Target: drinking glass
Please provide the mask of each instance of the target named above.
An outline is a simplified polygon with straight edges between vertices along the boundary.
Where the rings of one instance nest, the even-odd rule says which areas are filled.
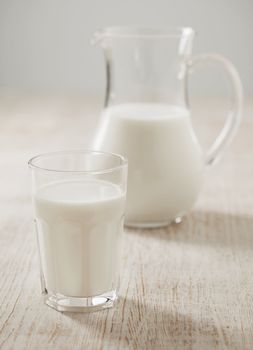
[[[123,229],[127,178],[127,160],[121,156],[117,154],[92,151],[63,151],[39,155],[33,158],[28,162],[32,175],[32,196],[36,228],[40,263],[42,292],[45,298],[45,303],[59,311],[78,311],[85,312],[98,310],[112,306],[117,297],[117,288],[120,260],[120,248]]]

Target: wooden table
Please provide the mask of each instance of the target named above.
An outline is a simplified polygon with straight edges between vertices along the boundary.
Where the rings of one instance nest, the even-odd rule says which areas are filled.
[[[0,181],[1,185],[0,208],[1,215],[0,228],[0,349],[62,349],[219,349],[253,349],[253,103],[248,101],[239,135],[226,153],[220,164],[207,171],[205,184],[200,197],[192,212],[184,219],[183,223],[162,229],[150,230],[125,230],[123,256],[119,293],[120,297],[116,308],[90,314],[59,313],[44,305],[40,293],[35,235],[33,228],[27,160],[35,154],[51,150],[76,149],[86,147],[92,134],[101,102],[92,99],[76,98],[49,98],[7,93],[0,93],[0,146],[1,164]],[[204,141],[211,139],[222,123],[212,113],[215,105],[206,102],[196,107],[199,116],[198,133]]]

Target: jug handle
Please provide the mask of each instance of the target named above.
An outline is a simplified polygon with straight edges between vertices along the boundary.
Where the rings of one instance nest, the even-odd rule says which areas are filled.
[[[225,148],[229,145],[236,133],[238,129],[240,123],[242,111],[243,103],[243,90],[241,81],[238,73],[234,66],[228,59],[223,56],[219,54],[213,53],[208,54],[201,54],[197,56],[190,58],[187,62],[188,72],[193,68],[199,64],[213,62],[222,66],[228,77],[232,86],[231,108],[230,109],[224,125],[221,131],[207,152],[205,157],[205,161],[207,165],[211,165],[215,163],[219,158],[222,154]],[[186,87],[185,91],[187,92],[187,78],[186,81]],[[188,95],[186,92],[186,100],[188,99]]]

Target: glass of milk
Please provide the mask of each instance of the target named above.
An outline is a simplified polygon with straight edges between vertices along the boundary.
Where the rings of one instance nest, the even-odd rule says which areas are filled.
[[[113,306],[114,302],[117,298],[117,289],[120,261],[120,250],[124,221],[125,202],[127,183],[127,160],[121,156],[117,154],[92,151],[63,151],[36,156],[29,161],[29,165],[32,175],[32,195],[40,262],[42,291],[44,295],[46,304],[59,311],[76,311],[81,312],[94,311]]]

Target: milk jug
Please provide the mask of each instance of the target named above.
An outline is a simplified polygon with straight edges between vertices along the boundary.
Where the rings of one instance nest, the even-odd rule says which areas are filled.
[[[94,42],[100,45],[104,52],[106,72],[106,90],[104,107],[93,143],[93,149],[117,153],[127,157],[129,164],[126,221],[127,226],[144,227],[154,227],[165,226],[174,221],[180,221],[181,217],[190,210],[197,198],[200,191],[205,167],[214,163],[231,140],[237,130],[240,119],[242,104],[242,87],[237,71],[227,59],[218,54],[203,54],[195,57],[191,55],[195,31],[191,28],[181,28],[173,30],[166,28],[109,27],[98,31],[94,34]],[[211,61],[222,66],[227,74],[232,87],[231,107],[225,125],[207,153],[203,152],[192,127],[187,85],[189,74],[195,66]]]

